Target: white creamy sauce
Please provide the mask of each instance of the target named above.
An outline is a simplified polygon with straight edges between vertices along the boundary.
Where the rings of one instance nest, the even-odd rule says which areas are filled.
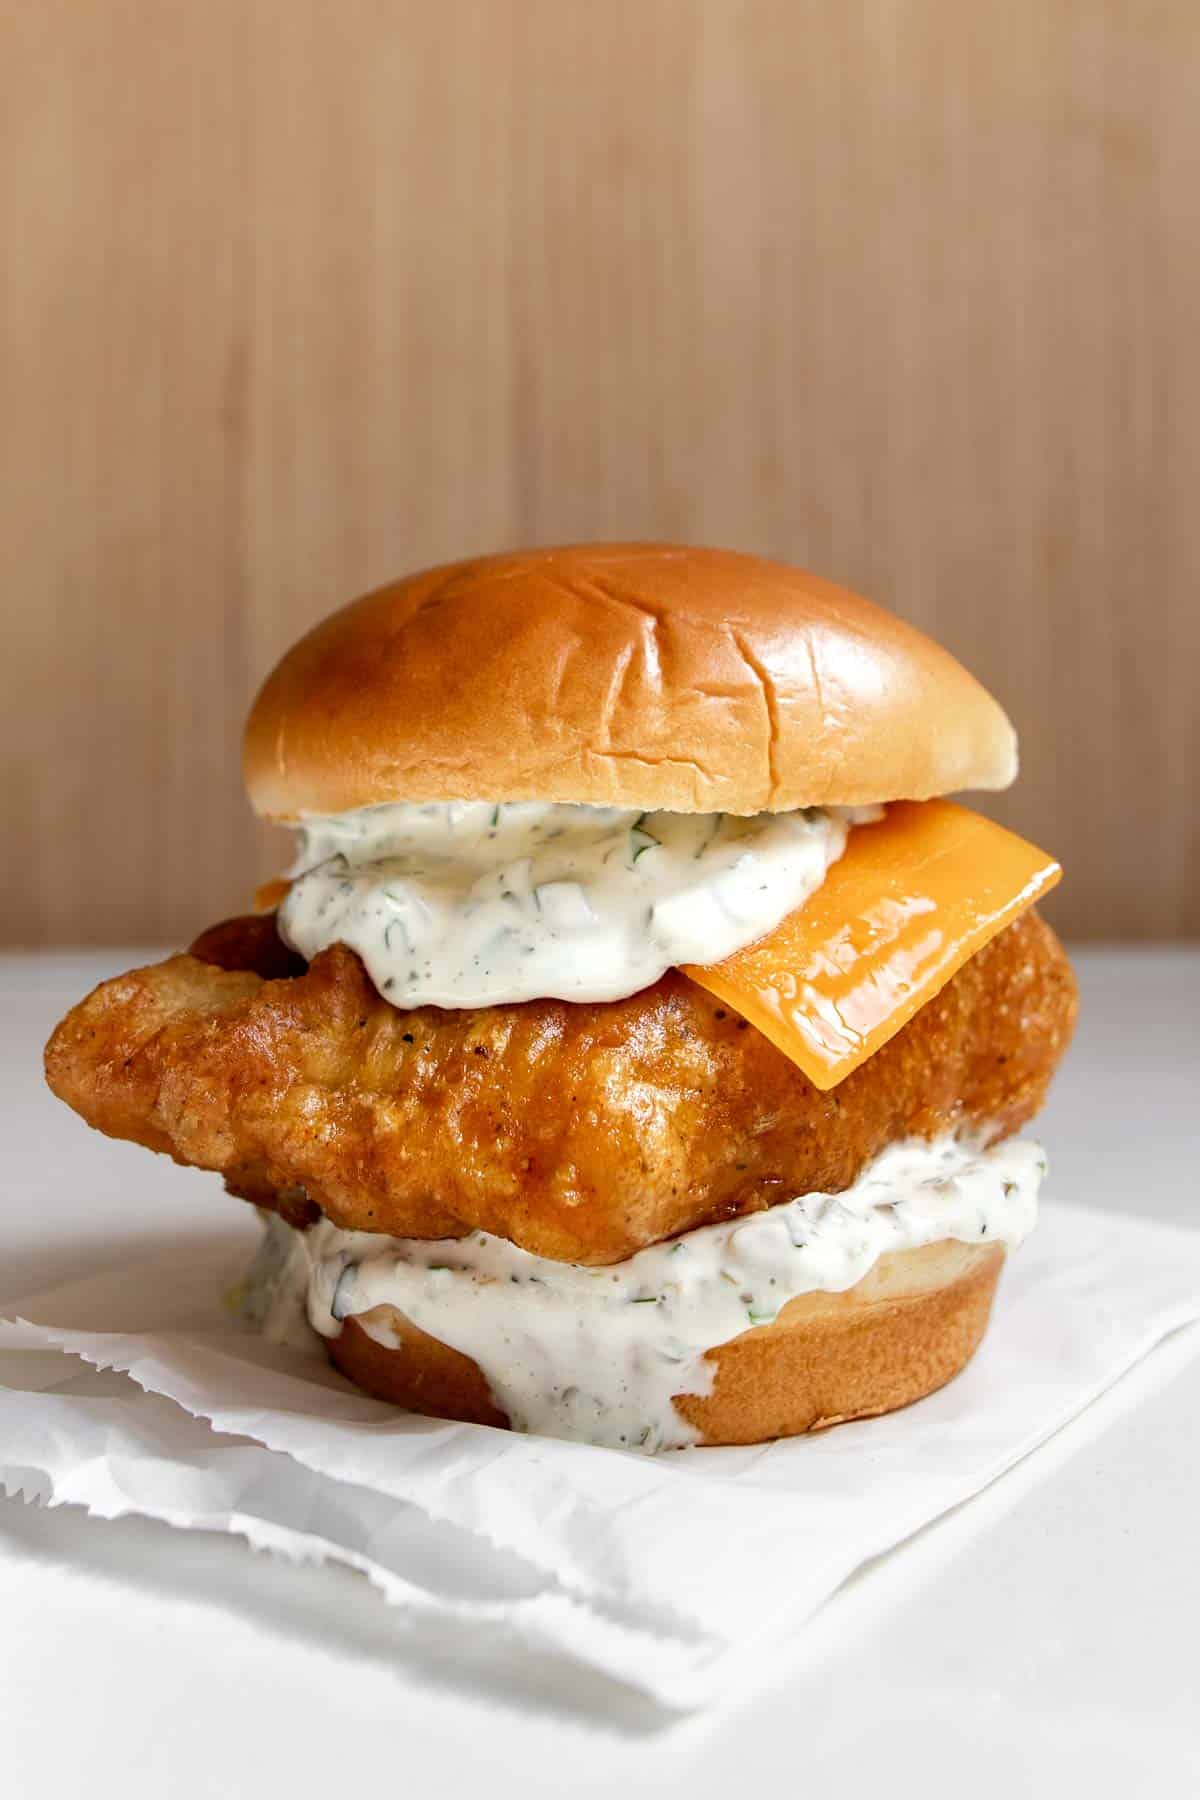
[[[816,1290],[843,1291],[859,1282],[883,1254],[940,1242],[1019,1244],[1034,1226],[1045,1156],[1034,1143],[1009,1141],[988,1150],[949,1136],[932,1142],[909,1140],[887,1148],[839,1195],[812,1193],[741,1219],[697,1229],[610,1266],[586,1267],[535,1257],[503,1239],[480,1232],[456,1240],[405,1240],[340,1230],[324,1220],[302,1233],[271,1216],[265,1246],[251,1278],[253,1314],[277,1340],[293,1338],[304,1309],[313,1328],[326,1338],[338,1335],[344,1321],[384,1304],[479,1364],[496,1401],[517,1430],[648,1452],[693,1443],[697,1435],[672,1406],[672,1395],[710,1393],[715,1369],[704,1354],[756,1325],[769,1323],[790,1299]],[[362,1328],[383,1344],[396,1342],[383,1324],[371,1319]]]
[[[842,854],[849,825],[881,816],[879,807],[749,815],[653,813],[569,804],[448,802],[373,806],[341,815],[304,818],[291,890],[279,909],[283,939],[308,959],[337,942],[357,951],[378,991],[396,1007],[468,1008],[550,996],[579,1002],[617,1000],[647,987],[679,963],[715,963],[766,934],[821,886],[828,866]]]

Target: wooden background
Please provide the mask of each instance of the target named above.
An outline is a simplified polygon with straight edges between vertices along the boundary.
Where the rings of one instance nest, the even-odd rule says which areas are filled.
[[[1022,734],[1026,773],[1001,814],[1061,854],[1069,874],[1052,910],[1071,933],[1105,937],[1195,935],[1200,927],[1200,694],[1200,10],[1193,0],[820,0],[43,0],[6,8],[0,32],[2,799],[6,865],[0,924],[8,942],[175,941],[233,908],[277,858],[240,798],[236,738],[252,689],[287,642],[332,605],[415,564],[517,542],[647,534],[740,545],[804,562],[897,608],[945,639],[1005,699]]]

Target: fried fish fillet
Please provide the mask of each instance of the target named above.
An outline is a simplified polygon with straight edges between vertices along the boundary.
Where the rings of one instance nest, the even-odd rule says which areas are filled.
[[[94,1127],[223,1175],[229,1189],[300,1222],[320,1209],[340,1227],[435,1239],[484,1228],[543,1256],[586,1263],[615,1262],[662,1238],[810,1191],[839,1191],[892,1139],[973,1126],[998,1139],[1034,1115],[1073,1029],[1077,995],[1067,959],[1051,929],[1030,911],[988,944],[883,1048],[831,1092],[821,1092],[769,1041],[677,971],[623,1001],[593,1005],[544,1000],[472,1010],[395,1009],[378,995],[354,952],[336,945],[306,965],[279,943],[271,917],[230,922],[204,935],[189,953],[103,983],[59,1024],[46,1049],[50,1087]]]

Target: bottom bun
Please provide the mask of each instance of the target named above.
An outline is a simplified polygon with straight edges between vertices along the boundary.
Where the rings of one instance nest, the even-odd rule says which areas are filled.
[[[711,1393],[675,1395],[673,1405],[705,1445],[749,1444],[802,1433],[900,1408],[942,1387],[967,1364],[984,1335],[1005,1254],[1000,1244],[972,1245],[950,1240],[881,1257],[860,1283],[840,1293],[812,1292],[790,1301],[773,1323],[754,1328],[707,1353],[715,1371]],[[334,1365],[366,1392],[412,1411],[453,1420],[508,1426],[476,1361],[417,1328],[392,1306],[378,1306],[361,1318],[389,1339],[381,1343],[353,1317],[327,1345]]]

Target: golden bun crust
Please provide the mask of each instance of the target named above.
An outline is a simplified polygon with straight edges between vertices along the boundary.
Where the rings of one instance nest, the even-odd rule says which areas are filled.
[[[372,593],[326,619],[286,654],[259,692],[246,728],[243,772],[255,810],[281,820],[395,801],[572,801],[652,810],[749,812],[930,797],[968,788],[1004,788],[1016,773],[1015,735],[1000,706],[948,653],[908,624],[846,590],[796,568],[735,552],[652,544],[600,544],[508,553],[427,570]]]
[[[860,1283],[843,1293],[813,1293],[790,1301],[773,1324],[756,1327],[708,1354],[716,1369],[712,1394],[675,1396],[675,1407],[709,1445],[758,1443],[894,1410],[933,1392],[962,1370],[983,1338],[1004,1257],[1002,1246],[945,1242],[883,1256]],[[377,1342],[351,1318],[327,1347],[333,1363],[363,1390],[408,1410],[438,1417],[507,1426],[477,1363],[415,1327],[394,1308],[383,1305],[367,1316],[397,1334],[397,1348]]]
[[[985,1333],[1004,1257],[1002,1246],[947,1242],[883,1257],[863,1281],[844,1293],[816,1293],[793,1300],[772,1325],[758,1328],[709,1354],[717,1369],[712,1395],[676,1397],[675,1406],[709,1444],[751,1444],[893,1411],[931,1393],[958,1374],[974,1354]]]

